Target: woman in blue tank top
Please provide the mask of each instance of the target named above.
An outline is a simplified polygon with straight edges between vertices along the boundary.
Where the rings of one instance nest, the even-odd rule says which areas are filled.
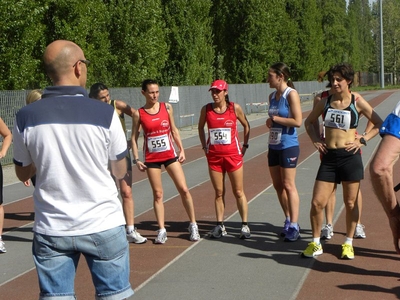
[[[269,117],[265,123],[269,129],[269,140],[268,163],[272,181],[285,216],[284,227],[280,235],[287,241],[296,241],[300,236],[300,228],[298,224],[299,208],[299,197],[295,182],[297,161],[299,156],[299,145],[296,128],[301,126],[302,122],[302,115],[299,95],[295,89],[290,77],[290,70],[286,64],[279,62],[270,67],[267,80],[271,88],[277,89],[269,97]]]

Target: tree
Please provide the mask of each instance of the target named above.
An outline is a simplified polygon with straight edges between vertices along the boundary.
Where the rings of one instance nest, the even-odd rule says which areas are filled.
[[[289,0],[287,3],[287,11],[291,19],[297,23],[298,30],[296,35],[291,39],[296,39],[296,43],[298,48],[297,57],[294,69],[291,70],[292,76],[298,80],[316,80],[318,72],[324,69],[324,59],[322,54],[324,47],[323,41],[324,39],[321,25],[322,23],[322,16],[318,9],[316,0]]]
[[[26,1],[2,0],[0,4],[0,89],[5,90],[12,90],[38,88],[47,82],[41,67],[42,53],[46,42],[43,37],[46,26],[43,22],[43,15],[46,9],[45,1]]]
[[[113,79],[112,86],[117,87],[139,86],[144,79],[149,78],[161,79],[161,71],[165,65],[167,58],[168,50],[168,46],[166,42],[165,23],[163,20],[163,12],[160,0],[139,0],[135,1],[127,0],[110,0],[108,6],[111,16],[109,29],[110,35],[111,51],[113,55],[110,68],[113,74]]]
[[[336,0],[334,1],[318,0],[320,9],[322,16],[322,27],[324,39],[324,49],[322,53],[324,58],[324,65],[326,69],[336,64],[344,61],[348,62],[349,56],[350,40],[348,34],[348,28],[349,24],[346,9],[346,0]]]
[[[373,43],[372,34],[370,29],[371,25],[371,12],[368,0],[350,0],[348,7],[349,29],[351,42],[349,52],[349,61],[355,70],[365,71],[369,69],[374,60],[373,51]]]
[[[163,0],[164,12],[167,30],[167,41],[169,48],[168,59],[163,70],[163,80],[164,84],[173,85],[178,85],[209,84],[213,77],[213,67],[214,51],[212,41],[212,34],[211,19],[209,15],[211,4],[211,0],[200,0],[196,1],[186,0]]]
[[[394,73],[396,78],[399,68],[400,32],[400,21],[399,17],[400,13],[400,6],[398,0],[386,0],[382,3],[383,15],[383,34],[384,38],[383,40],[385,64],[384,65],[385,71]]]
[[[88,86],[95,82],[101,81],[108,84],[113,83],[113,73],[109,69],[113,57],[110,51],[109,32],[110,13],[106,5],[100,0],[88,0],[84,2],[77,0],[48,0],[48,8],[45,14],[46,30],[44,34],[44,38],[48,44],[57,39],[65,39],[73,41],[80,46],[83,50],[87,59],[89,59],[92,63],[88,69]]]
[[[212,11],[214,22],[214,30],[215,34],[214,41],[216,48],[216,61],[217,73],[226,74],[226,79],[231,82],[238,83],[253,83],[265,81],[266,76],[269,66],[273,63],[290,56],[290,53],[296,49],[290,45],[291,40],[281,41],[280,28],[276,24],[282,23],[287,24],[285,17],[285,7],[283,2],[279,0],[240,0],[236,1],[224,0],[214,0]],[[284,35],[292,27],[289,23],[284,31]]]
[[[356,70],[378,71],[379,62],[379,22],[378,5],[374,3],[371,11],[368,0],[199,0],[86,0],[1,0],[0,8],[0,89],[30,89],[43,87],[49,83],[42,67],[42,57],[45,47],[56,39],[66,39],[74,41],[81,47],[92,64],[88,69],[88,85],[101,81],[112,87],[139,86],[144,78],[158,79],[162,85],[197,85],[208,84],[213,78],[222,78],[232,83],[256,83],[264,81],[270,65],[279,61],[285,62],[291,69],[293,80],[315,80],[316,73],[342,61],[350,62]],[[399,18],[400,7],[397,0],[384,0],[383,4],[384,10],[384,41],[386,69],[396,73],[399,68],[398,52],[400,47]]]

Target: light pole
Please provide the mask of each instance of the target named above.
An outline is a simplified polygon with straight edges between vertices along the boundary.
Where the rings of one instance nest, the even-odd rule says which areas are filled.
[[[380,58],[381,66],[381,88],[383,88],[385,87],[384,80],[384,62],[383,43],[383,27],[382,8],[382,0],[379,0],[380,4],[380,44],[381,60]]]

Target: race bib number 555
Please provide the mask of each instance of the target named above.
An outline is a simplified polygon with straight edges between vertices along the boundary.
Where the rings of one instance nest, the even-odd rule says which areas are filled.
[[[148,149],[150,153],[161,152],[167,151],[170,150],[170,144],[168,141],[168,135],[166,134],[164,135],[157,136],[153,137],[150,137],[147,139],[147,143]]]

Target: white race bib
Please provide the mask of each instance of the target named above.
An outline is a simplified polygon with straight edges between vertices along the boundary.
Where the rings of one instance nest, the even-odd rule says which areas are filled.
[[[329,108],[327,111],[324,122],[326,127],[336,128],[346,130],[350,129],[351,117],[350,111],[341,110]]]
[[[167,151],[170,150],[170,145],[167,133],[163,135],[151,137],[148,137],[147,142],[148,149],[150,153],[161,152]]]
[[[282,132],[282,128],[272,128],[270,129],[269,138],[269,144],[272,145],[277,145],[281,143]]]
[[[210,129],[210,143],[211,145],[220,144],[231,144],[231,128],[213,128],[215,129]]]

